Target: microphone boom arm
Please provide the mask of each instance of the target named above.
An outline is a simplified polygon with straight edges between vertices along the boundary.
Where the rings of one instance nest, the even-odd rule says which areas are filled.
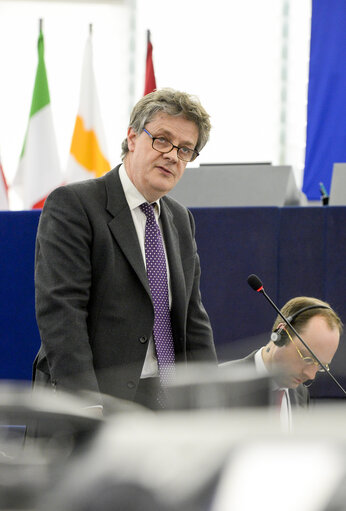
[[[288,318],[283,315],[279,309],[267,294],[264,289],[260,279],[254,275],[250,275],[248,279],[249,285],[256,291],[262,294],[269,302],[279,315],[291,329],[298,338],[313,357],[320,365],[324,370],[332,379],[346,396],[346,391],[342,386],[332,374],[328,368],[322,363],[311,349],[305,342],[296,330],[292,325]],[[258,289],[255,288],[258,286]]]

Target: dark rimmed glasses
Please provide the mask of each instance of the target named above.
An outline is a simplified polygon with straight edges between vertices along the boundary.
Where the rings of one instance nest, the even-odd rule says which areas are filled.
[[[179,159],[185,162],[190,162],[194,161],[199,154],[196,150],[184,146],[182,147],[176,146],[169,141],[163,137],[155,137],[147,130],[144,127],[143,130],[151,137],[152,141],[152,148],[157,151],[161,153],[167,153],[171,152],[174,148],[177,149],[177,155]]]
[[[306,364],[310,366],[313,365],[318,366],[318,372],[323,373],[327,372],[324,369],[313,357],[307,356],[305,358],[293,340],[292,337],[287,329],[285,329],[286,332],[290,340],[293,344],[300,357],[304,362]],[[329,371],[329,366],[328,364],[324,364],[325,368]]]

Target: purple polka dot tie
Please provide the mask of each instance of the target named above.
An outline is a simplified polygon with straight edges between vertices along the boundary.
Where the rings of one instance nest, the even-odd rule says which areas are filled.
[[[154,322],[153,333],[159,369],[161,385],[166,386],[173,381],[175,372],[174,364],[175,360],[173,339],[170,314],[166,262],[165,255],[161,233],[155,218],[153,206],[148,203],[144,203],[140,207],[147,217],[145,229],[145,246],[146,266],[150,290],[154,307]]]

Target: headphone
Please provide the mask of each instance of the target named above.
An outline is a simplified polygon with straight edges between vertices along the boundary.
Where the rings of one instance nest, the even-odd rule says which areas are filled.
[[[287,322],[286,325],[280,327],[273,331],[270,338],[276,346],[281,347],[287,344],[289,339],[286,332],[286,328]],[[315,309],[332,309],[328,306],[324,305],[311,305],[303,308],[299,310],[291,316],[288,316],[287,320],[292,323],[295,318],[302,313],[308,310]]]

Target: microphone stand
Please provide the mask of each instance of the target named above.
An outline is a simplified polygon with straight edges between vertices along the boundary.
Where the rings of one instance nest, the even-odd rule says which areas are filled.
[[[251,275],[248,280],[249,285],[256,291],[262,294],[272,306],[280,316],[291,329],[297,337],[313,357],[338,386],[346,396],[346,391],[332,374],[328,368],[322,363],[311,349],[305,342],[296,330],[292,325],[290,321],[283,315],[279,309],[267,294],[264,289],[262,284],[259,278],[255,276],[258,280],[259,287],[257,290],[249,281]]]

